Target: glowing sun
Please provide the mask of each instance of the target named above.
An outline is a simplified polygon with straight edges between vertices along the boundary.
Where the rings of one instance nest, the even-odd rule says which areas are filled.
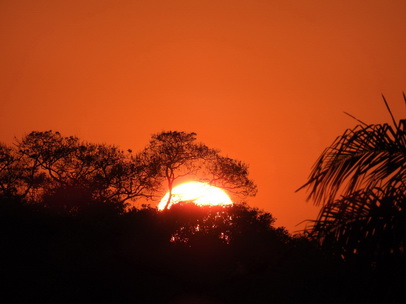
[[[174,204],[178,203],[182,201],[191,201],[197,205],[230,205],[234,203],[232,201],[225,191],[217,187],[209,185],[210,184],[199,182],[187,182],[177,186],[172,189],[172,196],[171,201],[168,207],[169,208]],[[169,191],[161,200],[158,206],[158,210],[163,210],[167,203],[169,196]]]

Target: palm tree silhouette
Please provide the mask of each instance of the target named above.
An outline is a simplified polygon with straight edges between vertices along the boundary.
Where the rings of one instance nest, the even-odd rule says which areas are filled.
[[[306,184],[297,190],[307,188],[309,192],[308,199],[313,199],[316,205],[322,204],[321,210],[316,220],[312,221],[309,235],[319,241],[322,246],[336,249],[343,258],[358,256],[367,257],[369,261],[374,261],[379,256],[404,256],[406,241],[406,119],[396,121],[385,98],[383,97],[386,106],[392,119],[393,125],[387,124],[376,124],[368,125],[364,123],[346,131],[334,141],[332,145],[324,151],[316,162]],[[406,97],[403,93],[405,104]]]

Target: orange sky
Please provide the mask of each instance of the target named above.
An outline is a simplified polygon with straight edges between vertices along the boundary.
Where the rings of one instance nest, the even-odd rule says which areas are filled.
[[[293,193],[305,181],[315,160],[327,145],[347,128],[357,123],[342,112],[348,112],[369,123],[390,122],[379,94],[385,94],[398,118],[405,115],[401,93],[406,90],[406,2],[402,0],[329,1],[321,0],[256,0],[193,0],[175,1],[83,0],[0,0],[0,141],[10,143],[14,136],[20,137],[33,130],[56,130],[67,136],[75,135],[85,140],[119,145],[123,148],[142,149],[147,143],[151,134],[164,130],[195,131],[200,140],[209,146],[221,149],[223,153],[251,164],[251,175],[259,187],[259,194],[248,203],[271,212],[278,220],[276,224],[285,226],[291,231],[297,230],[296,224],[317,214],[317,209],[305,201],[305,193]]]

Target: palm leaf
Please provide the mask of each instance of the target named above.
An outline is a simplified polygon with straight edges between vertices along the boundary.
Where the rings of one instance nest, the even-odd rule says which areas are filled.
[[[397,123],[385,99],[385,103],[394,125],[384,124],[368,125],[364,123],[346,131],[334,141],[332,145],[325,150],[316,162],[309,177],[308,182],[299,189],[306,188],[310,191],[307,199],[313,199],[316,205],[323,204],[316,220],[312,221],[308,234],[312,238],[318,241],[323,247],[331,249],[344,258],[361,256],[363,261],[377,262],[380,257],[404,257],[406,238],[406,120],[401,120]]]
[[[340,192],[346,196],[361,188],[367,191],[376,187],[388,188],[389,187],[396,187],[405,184],[406,172],[406,140],[405,133],[406,120],[401,120],[398,125],[393,127],[387,124],[382,124],[362,126],[358,126],[353,129],[349,129],[341,136],[336,139],[331,146],[324,151],[313,167],[312,171],[307,183],[298,190],[306,187],[310,190],[308,199],[313,199],[316,205],[321,203],[325,204],[334,201]]]
[[[359,191],[335,201],[335,202],[322,207],[318,217],[313,223],[311,228],[310,237],[319,241],[322,246],[328,248],[332,248],[344,257],[359,255],[368,256],[372,259],[377,256],[394,255],[403,256],[406,237],[406,195],[405,188],[391,188],[384,190],[380,188],[371,189],[369,192]]]

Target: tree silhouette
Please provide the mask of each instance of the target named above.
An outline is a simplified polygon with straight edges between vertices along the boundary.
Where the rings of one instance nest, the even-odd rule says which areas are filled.
[[[207,178],[203,178],[203,181],[205,181],[212,185],[219,187],[226,190],[230,193],[235,195],[238,197],[255,196],[257,192],[257,187],[253,181],[247,177],[249,176],[248,165],[244,162],[216,154],[212,160],[207,163]]]
[[[13,149],[3,144],[0,144],[0,194],[4,197],[24,197],[29,191],[31,187],[35,187],[36,183],[34,181],[33,174],[37,170],[33,169],[30,170],[23,162],[22,159],[22,155],[17,154]]]
[[[184,176],[193,175],[202,167],[204,161],[216,152],[203,144],[195,143],[196,137],[196,133],[191,133],[172,131],[153,134],[149,144],[142,153],[149,162],[158,164],[160,168],[160,178],[166,182],[169,195],[168,201],[166,207],[169,205],[172,197],[172,191],[175,180],[176,180]]]
[[[31,132],[16,143],[14,147],[0,146],[0,231],[2,231],[0,259],[0,279],[6,282],[2,287],[15,302],[67,303],[92,302],[127,303],[131,302],[160,303],[176,303],[176,298],[191,294],[201,298],[227,303],[296,303],[304,298],[316,304],[320,295],[330,295],[327,286],[338,279],[332,279],[336,263],[325,258],[321,251],[305,238],[292,238],[283,227],[275,227],[275,220],[271,214],[242,204],[200,207],[185,201],[161,212],[149,206],[139,208],[125,206],[128,200],[152,196],[167,178],[166,173],[174,180],[187,173],[206,182],[246,195],[255,194],[256,187],[248,177],[248,166],[242,162],[220,155],[218,151],[196,143],[194,133],[170,132],[153,137],[152,144],[139,153],[122,152],[118,147],[81,142],[77,137],[64,137],[58,132]]]
[[[248,177],[248,166],[243,162],[219,155],[219,151],[212,149],[201,143],[196,143],[196,134],[176,131],[164,132],[153,135],[149,145],[139,153],[125,152],[112,145],[87,143],[74,136],[64,137],[58,132],[49,131],[41,132],[35,131],[16,141],[14,147],[0,145],[0,194],[24,198],[32,202],[47,201],[55,203],[55,199],[43,199],[58,195],[64,203],[58,206],[69,206],[70,210],[78,209],[73,204],[79,204],[85,194],[98,201],[113,202],[125,206],[128,202],[141,198],[153,198],[165,182],[170,193],[168,203],[171,199],[174,182],[183,177],[207,182],[225,189],[232,193],[247,196],[256,194],[256,186]],[[62,193],[66,194],[64,200]]]
[[[231,190],[246,195],[255,195],[256,191],[256,186],[248,177],[248,166],[242,162],[234,160],[230,158],[219,155],[219,151],[208,147],[201,143],[196,142],[196,133],[190,133],[175,131],[170,131],[154,134],[149,144],[141,154],[146,161],[159,168],[160,172],[159,179],[162,183],[166,183],[169,194],[168,200],[165,208],[169,207],[172,197],[172,191],[175,181],[187,176],[190,178],[208,182],[213,185],[217,185],[227,190]]]
[[[406,240],[405,219],[406,202],[405,198],[406,186],[406,119],[396,122],[385,99],[386,104],[393,121],[393,126],[386,124],[359,125],[352,129],[349,129],[335,140],[332,145],[325,150],[315,164],[308,181],[302,188],[307,187],[310,191],[308,198],[314,200],[315,204],[323,204],[318,217],[311,228],[310,235],[320,241],[323,246],[328,247],[333,246],[339,254],[346,258],[360,256],[364,259],[375,263],[381,256],[404,256],[404,245]]]
[[[47,131],[45,132],[31,132],[15,144],[15,148],[10,148],[2,145],[0,149],[0,189],[3,195],[7,194],[22,197],[34,202],[43,200],[44,195],[56,195],[60,193],[74,191],[82,193],[89,193],[94,200],[114,202],[124,205],[126,201],[148,196],[147,191],[157,186],[155,178],[157,171],[153,164],[144,162],[140,155],[134,155],[130,152],[126,153],[114,146],[82,142],[76,137],[63,137],[59,132]]]

